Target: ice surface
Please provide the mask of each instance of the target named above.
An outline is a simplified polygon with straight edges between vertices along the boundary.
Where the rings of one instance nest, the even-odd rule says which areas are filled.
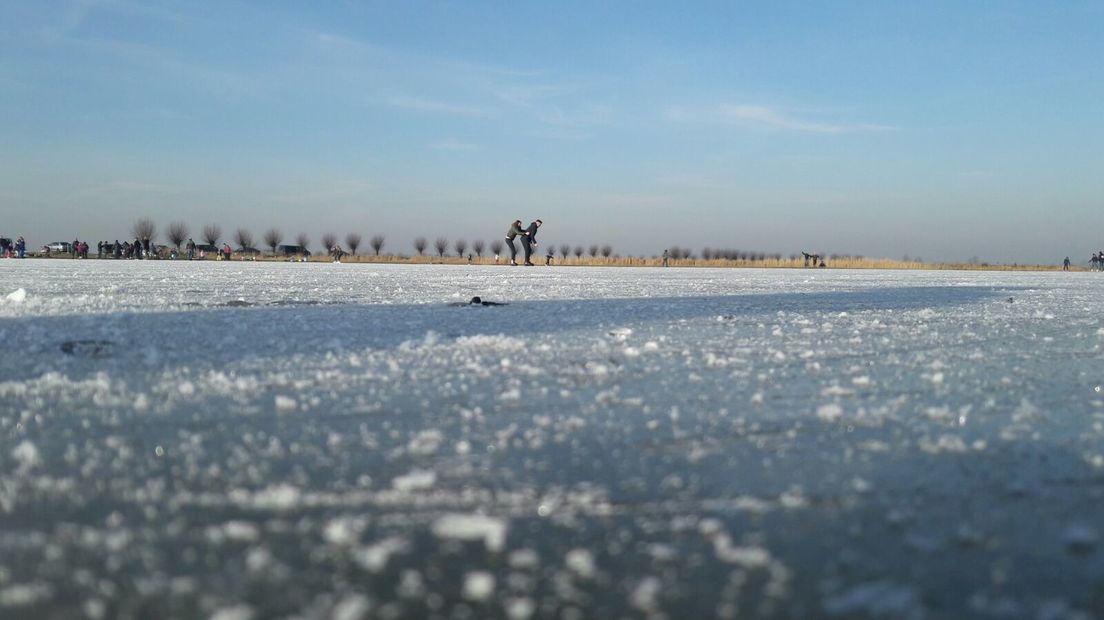
[[[1104,279],[1100,274],[763,270],[548,268],[37,260],[0,260],[0,617],[199,618],[513,617],[1091,617],[1099,612],[1104,570],[1099,513],[1104,501]],[[508,306],[452,306],[476,295]]]

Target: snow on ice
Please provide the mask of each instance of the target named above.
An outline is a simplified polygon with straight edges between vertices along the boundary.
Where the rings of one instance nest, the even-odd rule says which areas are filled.
[[[531,617],[939,617],[1084,618],[1098,612],[1104,566],[1098,516],[1104,472],[1104,280],[1098,274],[793,270],[534,268],[330,264],[0,260],[0,466],[0,617],[194,618]],[[475,296],[504,306],[454,306]]]

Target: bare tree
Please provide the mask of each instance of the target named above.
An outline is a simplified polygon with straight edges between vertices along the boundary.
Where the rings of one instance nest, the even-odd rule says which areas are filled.
[[[481,240],[477,240],[472,243],[472,248],[475,253],[477,257],[482,258],[483,253],[485,249],[485,242]]]
[[[337,243],[337,238],[335,234],[331,233],[326,233],[322,235],[321,240],[322,243],[327,252],[331,252]]]
[[[187,239],[189,234],[188,227],[182,222],[177,221],[169,224],[167,231],[167,236],[170,243],[178,250],[179,250],[182,243]]]
[[[419,255],[423,255],[427,246],[427,240],[423,237],[417,237],[413,242],[414,247]]]
[[[310,244],[310,239],[306,233],[301,232],[297,235],[296,240],[296,244],[301,248],[304,253],[308,253],[308,247]]]
[[[443,258],[445,253],[448,248],[448,242],[447,238],[443,237],[438,237],[434,242],[434,246],[438,253],[439,257]]]
[[[581,258],[584,253],[584,248],[581,246],[575,246],[573,250],[573,254],[577,259]]]
[[[571,250],[570,246],[567,244],[563,244],[559,246],[559,251],[562,259],[566,260]]]
[[[504,242],[497,239],[491,243],[490,248],[491,252],[497,256],[501,254],[504,248]]]
[[[352,254],[355,255],[357,250],[361,244],[362,238],[359,233],[348,233],[345,238],[346,242],[349,247]]]
[[[136,238],[142,240],[149,239],[152,241],[156,236],[156,225],[152,219],[148,218],[140,218],[133,223],[132,232]]]
[[[602,256],[608,259],[613,251],[611,246],[607,244],[602,246],[600,251]]]
[[[459,239],[455,242],[454,247],[459,257],[463,257],[464,254],[467,248],[467,243],[464,239]]]
[[[588,249],[588,255],[592,258],[597,256],[599,252],[599,245],[591,245]]]
[[[217,244],[222,234],[221,228],[219,225],[211,223],[204,226],[202,231],[204,242],[212,246]]]
[[[385,244],[385,236],[377,234],[373,236],[370,240],[370,246],[373,250],[376,256],[379,256],[380,253]]]
[[[250,249],[253,248],[254,238],[251,232],[244,228],[238,228],[235,233],[235,240],[238,245],[240,250]]]
[[[275,255],[277,247],[281,244],[282,238],[282,233],[278,229],[272,228],[264,233],[264,242],[271,250]]]

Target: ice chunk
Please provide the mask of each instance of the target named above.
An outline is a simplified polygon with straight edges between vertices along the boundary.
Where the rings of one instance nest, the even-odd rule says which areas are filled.
[[[437,452],[444,439],[443,433],[437,429],[430,429],[419,432],[408,444],[407,449],[412,454],[423,456],[431,455]]]
[[[378,573],[384,570],[391,556],[407,550],[407,542],[400,537],[390,537],[369,546],[358,549],[353,555],[354,560],[362,567],[372,573]]]
[[[462,591],[462,596],[468,600],[478,602],[484,602],[493,596],[495,589],[495,578],[491,573],[484,571],[474,571],[466,574],[464,580]]]
[[[251,606],[243,604],[221,608],[215,611],[209,618],[209,620],[252,620],[256,614]]]
[[[404,475],[396,477],[392,481],[392,488],[400,492],[410,492],[426,490],[431,488],[435,485],[437,478],[436,472],[429,470],[414,470]]]
[[[507,523],[502,519],[476,514],[448,514],[437,519],[431,526],[431,531],[439,538],[471,541],[476,540],[482,540],[489,551],[500,552],[504,548],[507,529]]]
[[[298,406],[297,400],[293,397],[282,395],[277,395],[275,398],[275,406],[277,411],[283,413],[295,411]]]
[[[579,577],[587,579],[592,578],[596,572],[596,565],[592,554],[589,550],[583,549],[573,549],[566,554],[565,559],[565,566]]]
[[[838,421],[843,416],[843,409],[838,404],[830,403],[819,407],[816,412],[817,417],[822,421],[830,423]]]
[[[293,486],[285,484],[280,484],[267,487],[267,488],[254,494],[252,498],[254,506],[259,508],[283,511],[290,510],[299,505],[301,496],[301,491],[297,488]]]
[[[348,517],[341,517],[330,520],[323,529],[323,537],[328,543],[339,546],[345,546],[350,545],[356,542],[364,525],[362,520]]]
[[[635,608],[643,612],[648,613],[655,611],[658,604],[658,596],[662,590],[662,585],[659,579],[653,576],[648,576],[641,580],[631,594],[629,600],[630,604]]]
[[[33,443],[28,440],[24,440],[13,449],[12,455],[19,464],[19,472],[25,472],[38,466],[41,462],[41,458],[38,450]]]
[[[507,617],[511,620],[527,620],[536,612],[536,604],[533,599],[525,597],[520,598],[514,598],[507,601],[504,606]]]
[[[362,595],[356,594],[350,594],[341,599],[334,607],[331,614],[331,620],[360,620],[367,617],[371,607],[370,601]]]
[[[19,288],[6,295],[5,300],[10,303],[15,304],[20,304],[26,301],[27,295],[25,288]]]

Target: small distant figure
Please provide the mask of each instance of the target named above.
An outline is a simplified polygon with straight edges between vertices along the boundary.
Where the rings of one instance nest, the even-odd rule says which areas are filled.
[[[545,257],[545,266],[551,266],[551,261],[553,260],[554,256],[554,255],[551,249],[549,249],[546,254]]]
[[[1090,259],[1091,271],[1097,271],[1099,267],[1100,260],[1100,256],[1095,252]]]
[[[470,266],[472,264],[473,258],[473,256],[470,252],[467,256],[467,262]]]
[[[804,260],[804,267],[807,268],[810,266],[810,260],[812,259],[812,255],[811,254],[804,251],[800,252],[803,256]]]
[[[224,244],[221,252],[223,260],[230,261],[232,254],[232,250],[229,244]]]
[[[494,257],[494,264],[499,264],[500,258],[499,254],[496,253]]]
[[[196,245],[193,239],[189,237],[186,245],[187,259],[190,261],[194,259],[196,250]]]
[[[1068,271],[1070,270],[1071,262],[1070,258],[1068,256],[1064,258],[1063,265],[1063,271]]]
[[[664,267],[668,267],[669,265],[669,251],[668,249],[664,249],[662,259],[662,266]]]

